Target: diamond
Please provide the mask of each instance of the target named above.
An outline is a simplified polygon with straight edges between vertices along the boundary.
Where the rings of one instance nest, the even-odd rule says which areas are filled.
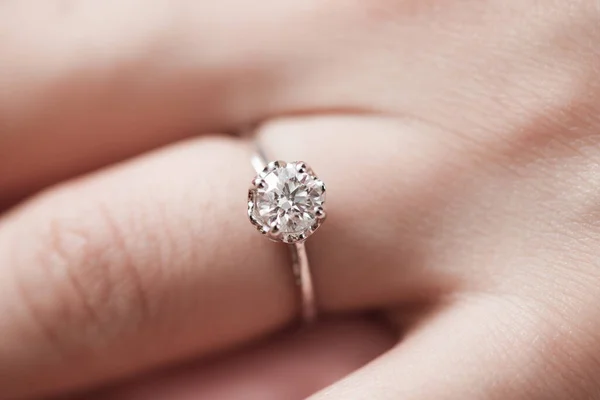
[[[252,223],[262,232],[274,240],[290,243],[303,241],[319,227],[326,215],[324,210],[325,196],[325,185],[314,173],[306,163],[299,161],[293,162],[275,161],[268,164],[263,171],[254,178],[253,185],[249,191],[248,214]]]

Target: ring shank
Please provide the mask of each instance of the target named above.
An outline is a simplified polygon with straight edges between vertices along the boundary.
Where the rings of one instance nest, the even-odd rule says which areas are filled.
[[[294,275],[296,285],[300,287],[302,319],[307,323],[314,321],[317,315],[316,301],[311,272],[305,242],[303,241],[287,245],[289,246],[292,262],[292,268]],[[252,158],[251,163],[257,174],[261,172],[267,164],[267,159],[261,147],[256,143],[256,151]]]

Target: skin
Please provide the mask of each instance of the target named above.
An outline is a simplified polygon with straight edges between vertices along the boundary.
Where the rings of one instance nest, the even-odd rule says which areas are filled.
[[[600,262],[600,211],[600,7],[593,0],[538,2],[526,0],[370,1],[168,1],[38,2],[19,0],[0,4],[0,202],[4,210],[0,220],[0,399],[35,398],[78,392],[82,398],[129,399],[342,399],[600,399]],[[307,244],[321,313],[332,317],[375,311],[379,318],[341,317],[300,330],[293,327],[300,313],[285,248],[264,240],[245,219],[246,190],[253,175],[251,141],[225,134],[262,120],[256,139],[276,158],[307,161],[328,185],[328,220]]]

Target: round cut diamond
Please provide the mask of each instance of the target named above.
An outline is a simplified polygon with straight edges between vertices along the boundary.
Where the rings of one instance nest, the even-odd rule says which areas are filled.
[[[290,243],[306,239],[320,224],[324,220],[325,214],[323,207],[325,200],[325,187],[323,183],[304,162],[290,162],[276,161],[269,164],[254,180],[254,184],[249,193],[249,215],[251,220],[258,228],[262,232],[266,234],[272,239]]]

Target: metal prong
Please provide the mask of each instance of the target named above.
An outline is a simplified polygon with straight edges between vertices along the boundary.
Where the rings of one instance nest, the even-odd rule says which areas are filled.
[[[295,242],[294,237],[291,235],[284,235],[281,240],[285,243],[291,244]]]
[[[296,170],[300,173],[304,173],[308,172],[308,166],[303,162],[298,162],[296,165]]]
[[[267,236],[271,239],[275,241],[280,241],[282,240],[282,236],[283,234],[277,226],[273,225],[274,226],[267,227]]]
[[[286,166],[288,164],[284,161],[280,160],[276,160],[268,163],[268,169],[272,170],[273,169],[282,167],[282,168]]]
[[[323,220],[325,219],[327,215],[326,212],[323,207],[319,206],[315,209],[315,215],[316,215],[318,219]]]
[[[315,182],[315,184],[321,187],[323,193],[326,192],[326,188],[324,183],[323,182],[323,181],[317,179]]]
[[[256,177],[252,182],[253,186],[259,189],[265,189],[266,187],[266,183],[263,178],[259,177]]]
[[[297,241],[301,242],[302,241],[306,240],[308,236],[308,234],[304,232],[300,234],[297,237]]]

